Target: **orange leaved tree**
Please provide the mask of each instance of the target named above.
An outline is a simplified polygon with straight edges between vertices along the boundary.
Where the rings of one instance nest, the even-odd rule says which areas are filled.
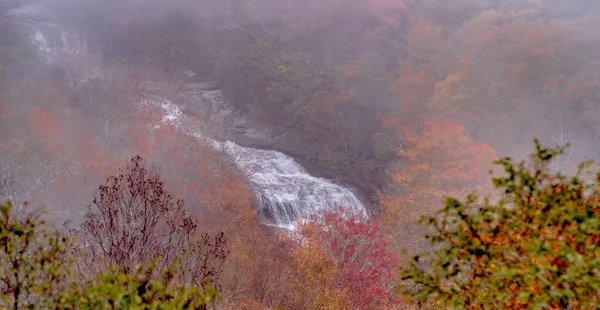
[[[493,160],[495,152],[488,144],[476,142],[466,135],[464,126],[457,122],[434,121],[430,119],[424,121],[421,129],[417,130],[407,127],[399,127],[402,143],[401,148],[398,152],[399,159],[397,164],[398,168],[391,173],[393,184],[391,191],[381,199],[381,203],[385,210],[383,218],[383,223],[388,233],[392,236],[396,245],[411,246],[423,238],[421,228],[414,225],[420,216],[439,210],[442,206],[446,196],[461,196],[464,192],[478,185],[487,172],[487,164]],[[409,241],[409,236],[417,239]]]

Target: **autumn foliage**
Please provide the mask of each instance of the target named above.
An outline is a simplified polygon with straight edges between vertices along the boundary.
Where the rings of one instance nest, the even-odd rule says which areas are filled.
[[[503,175],[494,177],[493,182],[498,191],[499,197],[490,197],[483,200],[473,195],[463,201],[452,198],[448,199],[444,208],[438,212],[439,217],[429,217],[424,221],[436,231],[428,237],[434,245],[441,245],[436,251],[415,257],[416,263],[421,259],[429,259],[431,267],[426,272],[413,263],[403,269],[403,279],[410,280],[404,290],[422,301],[433,301],[436,305],[470,309],[493,308],[515,309],[546,308],[556,309],[569,308],[596,308],[599,302],[596,270],[598,262],[598,191],[600,178],[588,178],[584,172],[586,165],[582,165],[579,173],[571,178],[550,172],[549,165],[565,148],[548,149],[538,145],[528,162],[516,162],[508,157],[495,162],[504,169]],[[417,285],[419,289],[413,289],[410,285]]]
[[[351,308],[371,309],[394,305],[395,299],[390,289],[395,277],[395,268],[398,263],[394,254],[390,250],[384,235],[378,223],[374,223],[360,216],[346,212],[342,208],[319,215],[311,222],[301,225],[298,229],[299,240],[303,245],[300,249],[299,255],[303,255],[302,249],[306,247],[315,247],[315,252],[318,246],[311,243],[320,243],[321,249],[328,258],[320,261],[331,261],[335,266],[335,273],[332,279],[332,285],[340,290],[348,293],[351,301]]]
[[[37,28],[38,19],[15,24],[19,14],[4,14],[12,4],[0,5],[0,179],[0,198],[48,204],[47,219],[58,228],[38,231],[43,222],[28,216],[22,204],[0,206],[0,240],[7,244],[0,252],[0,306],[62,308],[41,302],[67,301],[63,308],[101,307],[108,298],[115,308],[206,308],[208,304],[228,309],[406,309],[417,303],[455,309],[597,308],[598,177],[574,173],[576,162],[598,157],[600,68],[598,36],[591,29],[599,28],[599,1],[379,0],[214,0],[169,2],[163,11],[161,1],[116,2],[59,0],[74,6],[71,10],[48,8],[57,27],[80,31],[90,50],[49,63],[38,37],[26,32],[36,28],[46,37],[49,25]],[[260,206],[247,179],[249,174],[210,142],[214,139],[279,150],[293,157],[314,175],[352,185],[367,209],[368,219],[346,213],[342,207],[299,222],[294,232],[262,225],[258,212]],[[573,145],[565,150],[538,148],[530,162],[522,164],[507,158],[519,158],[528,148],[531,136],[538,136],[544,145]],[[402,252],[427,252],[416,261],[402,262]],[[486,183],[490,168],[506,173]],[[45,44],[64,44],[57,35]],[[63,229],[74,241],[59,238]],[[402,294],[395,289],[402,280]]]
[[[397,301],[390,289],[393,285],[395,277],[395,269],[398,263],[394,254],[390,250],[383,233],[378,224],[362,217],[345,211],[342,208],[319,215],[309,222],[299,226],[296,238],[298,245],[292,252],[293,257],[304,280],[300,280],[298,289],[302,292],[309,291],[316,294],[314,298],[315,306],[321,308],[326,304],[330,302],[342,309],[379,309],[386,306],[393,306]]]
[[[419,133],[407,126],[401,127],[402,141],[401,148],[398,153],[400,167],[391,174],[393,185],[390,193],[382,197],[380,201],[385,210],[382,216],[382,220],[388,234],[393,237],[392,242],[400,248],[408,248],[414,251],[414,247],[424,232],[422,227],[415,224],[421,216],[435,212],[442,207],[444,199],[449,196],[455,196],[459,197],[466,194],[465,190],[470,190],[479,186],[488,172],[488,165],[496,155],[494,151],[489,145],[475,142],[465,134],[463,126],[457,122],[445,122],[425,120]],[[410,232],[411,237],[407,238],[402,237],[406,232]]]

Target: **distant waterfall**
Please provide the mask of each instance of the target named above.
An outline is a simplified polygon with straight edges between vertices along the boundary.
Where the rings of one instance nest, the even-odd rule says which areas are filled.
[[[232,159],[240,170],[244,173],[249,186],[259,203],[259,211],[263,224],[293,230],[297,221],[310,218],[313,214],[338,207],[348,208],[352,211],[366,217],[366,209],[352,191],[328,180],[309,175],[302,166],[292,158],[280,152],[269,150],[262,150],[240,146],[230,141],[221,142],[208,139],[214,147],[222,151]],[[164,112],[163,122],[167,122],[181,125],[186,120],[177,106],[165,100],[162,104]],[[199,133],[190,133],[201,138],[207,139]]]
[[[22,22],[32,30],[30,37],[41,53],[50,61],[62,54],[70,55],[84,53],[87,51],[87,42],[84,37],[81,36],[72,31],[69,31],[52,24],[29,22]]]
[[[259,202],[260,207],[259,211],[264,223],[270,225],[291,229],[297,220],[310,218],[314,214],[320,211],[332,209],[338,207],[351,208],[354,212],[366,215],[365,208],[351,191],[328,180],[311,176],[292,158],[282,153],[271,150],[260,150],[242,147],[230,141],[221,143],[221,149],[234,160],[237,166],[244,171],[254,193]]]

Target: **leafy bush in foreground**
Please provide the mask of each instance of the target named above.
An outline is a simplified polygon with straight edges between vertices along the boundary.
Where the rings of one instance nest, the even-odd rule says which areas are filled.
[[[435,217],[424,218],[427,224],[435,228],[436,233],[428,237],[438,250],[413,257],[415,261],[402,270],[403,279],[410,284],[400,287],[404,294],[411,295],[420,301],[428,301],[443,307],[475,309],[537,309],[541,308],[560,309],[596,308],[600,306],[598,291],[600,287],[600,173],[592,180],[588,180],[585,173],[587,165],[582,164],[576,175],[570,178],[550,171],[549,166],[552,160],[564,151],[564,147],[553,149],[542,148],[536,140],[536,150],[528,163],[523,162],[517,163],[508,157],[495,162],[504,168],[504,175],[493,179],[493,183],[499,191],[499,197],[487,198],[482,202],[474,195],[470,195],[464,202],[450,197],[445,206]],[[428,267],[424,270],[420,263],[424,258]]]

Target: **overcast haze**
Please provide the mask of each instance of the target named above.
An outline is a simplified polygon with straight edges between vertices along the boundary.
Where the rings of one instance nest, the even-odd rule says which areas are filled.
[[[159,174],[174,197],[181,197],[206,232],[230,231],[240,244],[248,241],[233,230],[239,218],[251,219],[243,223],[264,231],[268,245],[275,231],[295,228],[294,223],[338,206],[364,214],[380,225],[394,254],[407,247],[410,253],[427,248],[418,218],[439,210],[445,198],[489,189],[489,171],[497,157],[526,158],[534,149],[534,137],[546,146],[571,145],[552,165],[553,172],[573,173],[580,161],[600,159],[600,0],[99,0],[0,0],[0,198],[46,205],[53,223],[60,227],[66,220],[72,228],[78,228],[99,186],[137,154]],[[229,295],[238,297],[244,284],[227,282]],[[253,299],[267,298],[254,291]]]

